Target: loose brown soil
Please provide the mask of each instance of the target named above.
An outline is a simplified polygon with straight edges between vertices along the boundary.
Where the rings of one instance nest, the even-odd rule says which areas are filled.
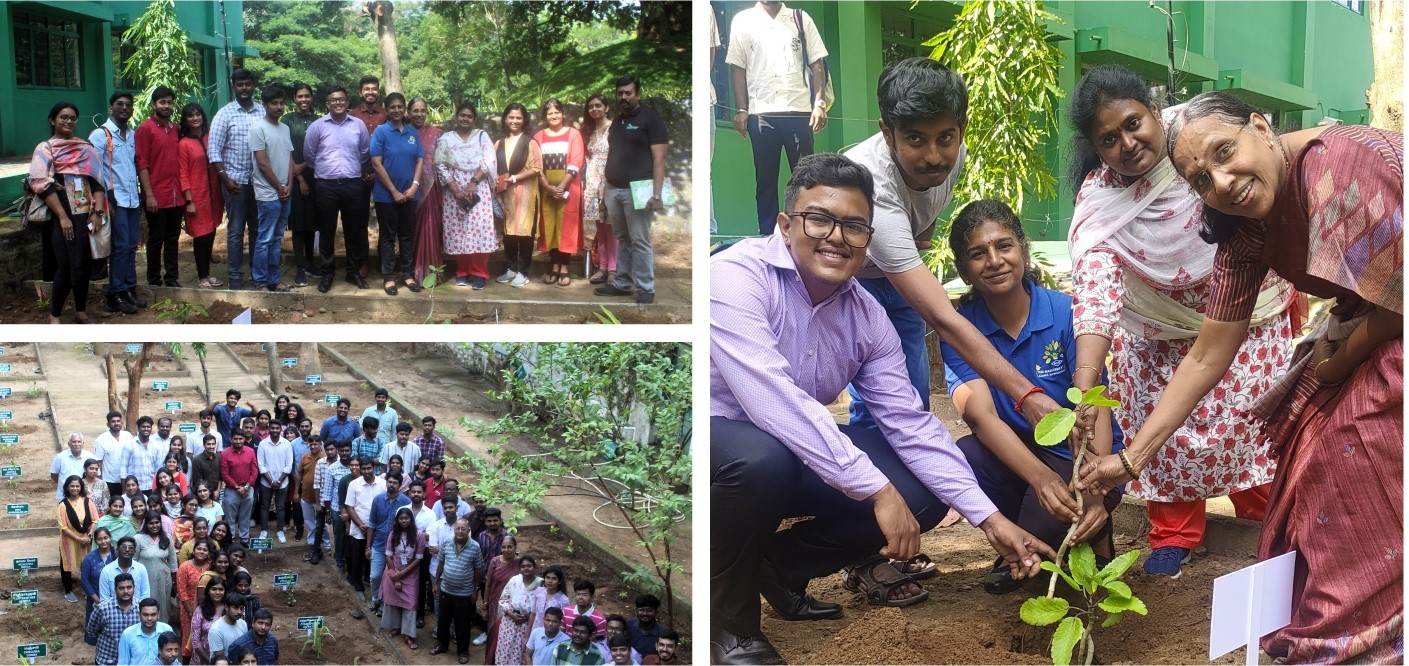
[[[1023,600],[1046,593],[1047,575],[1006,596],[985,593],[979,581],[989,571],[996,556],[981,532],[962,522],[923,534],[920,548],[938,564],[939,575],[923,582],[930,595],[927,601],[905,609],[875,607],[841,587],[840,573],[812,581],[808,591],[819,599],[844,605],[843,618],[818,622],[786,622],[765,606],[762,630],[789,663],[826,664],[1048,664],[1052,627],[1038,628],[1022,624],[1018,612]],[[1116,550],[1142,549],[1141,558],[1124,578],[1151,611],[1147,617],[1127,613],[1120,625],[1095,632],[1096,664],[1178,664],[1207,662],[1213,578],[1255,563],[1255,556],[1197,555],[1178,580],[1144,575],[1139,564],[1149,552],[1146,534],[1116,534]],[[956,438],[969,433],[946,395],[937,391],[932,397],[932,409]],[[846,419],[846,393],[829,408],[840,422]],[[1241,663],[1241,650],[1212,663]]]

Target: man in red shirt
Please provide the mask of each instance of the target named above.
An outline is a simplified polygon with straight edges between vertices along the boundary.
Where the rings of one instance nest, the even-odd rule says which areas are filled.
[[[366,75],[359,80],[359,92],[363,103],[360,107],[348,111],[348,115],[358,118],[366,125],[369,137],[381,124],[386,123],[387,117],[386,110],[380,99],[379,79],[372,75]],[[364,176],[364,197],[370,209],[372,191],[374,187],[374,176],[370,170]],[[357,272],[360,277],[365,277],[366,269],[365,265],[357,267]],[[365,284],[358,287],[364,288]]]
[[[248,547],[250,523],[254,501],[254,491],[252,485],[259,475],[258,466],[255,450],[245,446],[250,435],[240,429],[233,429],[230,434],[230,445],[220,453],[220,475],[226,486],[223,495],[222,504],[226,520],[232,523],[232,530],[236,532],[241,543]]]
[[[168,87],[159,85],[152,94],[152,115],[139,126],[136,135],[136,161],[148,226],[147,251],[147,280],[149,285],[179,287],[177,262],[179,238],[186,201],[179,180],[179,130],[171,121],[175,108],[175,92]],[[162,275],[162,263],[166,265],[164,281]]]

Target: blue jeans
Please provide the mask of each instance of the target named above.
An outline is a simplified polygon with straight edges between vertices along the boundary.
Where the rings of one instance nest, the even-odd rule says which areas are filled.
[[[377,539],[372,545],[371,551],[370,568],[371,600],[374,602],[381,602],[380,588],[385,566],[385,539]],[[376,544],[381,543],[380,547]]]
[[[612,285],[621,290],[654,293],[653,249],[651,235],[651,227],[655,213],[648,209],[636,210],[633,206],[630,188],[617,188],[607,183],[604,195],[608,220],[619,243],[617,263],[618,269]]]
[[[257,246],[253,250],[253,280],[256,285],[277,285],[281,279],[282,241],[289,217],[292,203],[288,200],[277,200],[270,201],[257,201],[259,233]]]
[[[111,220],[112,228],[112,249],[110,261],[110,274],[107,294],[116,293],[136,288],[136,250],[139,239],[140,208],[126,208],[114,206]],[[109,200],[114,200],[110,193]]]
[[[248,221],[250,227],[251,253],[253,254],[257,245],[257,230],[259,225],[252,184],[241,184],[238,191],[222,190],[224,197],[228,224],[227,229],[227,245],[228,285],[231,290],[242,288],[244,275],[243,268],[245,258],[244,249],[244,237]]]
[[[857,279],[861,286],[881,304],[899,335],[908,375],[919,396],[924,410],[930,411],[930,375],[928,354],[925,343],[927,324],[885,277],[877,278]],[[865,405],[853,387],[847,386],[852,400],[850,407],[850,424],[872,428],[877,427]]]

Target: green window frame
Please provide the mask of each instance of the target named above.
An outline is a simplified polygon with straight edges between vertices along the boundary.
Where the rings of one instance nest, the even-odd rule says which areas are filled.
[[[82,89],[81,24],[77,21],[24,11],[15,11],[11,14],[17,85],[21,87],[40,88]]]

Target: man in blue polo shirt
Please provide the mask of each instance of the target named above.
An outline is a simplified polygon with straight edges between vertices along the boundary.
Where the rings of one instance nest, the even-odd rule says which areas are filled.
[[[254,416],[253,410],[248,407],[238,405],[242,395],[239,390],[231,388],[226,393],[225,403],[221,405],[212,405],[211,411],[222,442],[229,442],[231,430],[239,429],[243,419]]]
[[[322,424],[320,430],[320,438],[325,442],[329,441],[350,442],[358,437],[359,427],[357,422],[349,418],[351,404],[349,399],[341,398],[337,402],[335,415],[325,420]]]

